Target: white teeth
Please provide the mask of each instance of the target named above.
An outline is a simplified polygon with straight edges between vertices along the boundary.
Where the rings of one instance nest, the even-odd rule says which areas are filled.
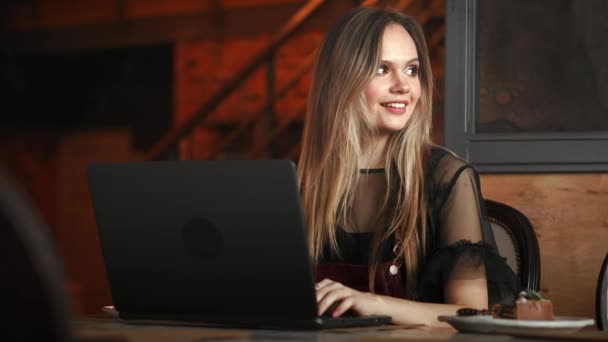
[[[403,103],[386,103],[388,104],[384,104],[382,105],[386,107],[401,108],[405,108],[406,105]]]

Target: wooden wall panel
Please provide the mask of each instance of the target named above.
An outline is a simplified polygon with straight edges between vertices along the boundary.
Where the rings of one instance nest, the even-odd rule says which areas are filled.
[[[304,4],[309,0],[218,0],[223,8],[231,9],[229,8],[249,7],[277,5],[290,4]]]
[[[31,6],[11,7],[0,13],[2,24],[1,28],[9,33],[5,36],[5,44],[20,53],[33,53],[67,51],[126,46],[158,44],[170,42],[193,42],[207,40],[222,41],[228,38],[247,39],[256,39],[276,33],[303,5],[297,1],[271,1],[265,6],[261,3],[255,6],[247,7],[214,8],[206,11],[197,11],[193,9],[183,13],[189,7],[179,7],[165,10],[163,6],[170,6],[162,1],[155,7],[117,7],[113,1],[85,9],[81,3],[73,8],[67,8],[67,0],[62,0],[57,7]],[[325,31],[338,14],[352,7],[352,0],[333,0],[328,2],[302,27],[301,31]],[[77,11],[83,10],[82,15]]]
[[[108,23],[117,20],[119,15],[118,1],[90,1],[68,0],[40,0],[37,8],[39,19],[39,27],[43,29],[50,29],[70,27],[86,24]]]
[[[169,16],[195,13],[209,10],[213,5],[213,1],[187,0],[125,0],[124,5],[124,13],[126,18],[141,18],[159,16]]]
[[[303,4],[307,0],[218,0],[212,1],[190,0],[125,0],[125,17],[132,18],[179,15],[190,14],[198,12],[221,10],[232,10],[241,8],[271,6],[278,5]]]
[[[0,12],[0,16],[3,20],[0,27],[9,31],[25,31],[43,29],[53,29],[112,22],[117,22],[124,19],[128,20],[160,17],[189,16],[206,12],[228,11],[275,6],[283,7],[300,6],[306,3],[306,0],[167,0],[124,0],[121,6],[121,1],[115,0],[110,1],[106,0],[83,1],[75,0],[40,0],[35,2],[16,2],[3,8]]]
[[[548,298],[553,300],[556,314],[563,315],[595,317],[595,288],[602,260],[608,251],[608,174],[539,174],[517,175],[487,175],[481,176],[482,190],[485,197],[506,203],[522,211],[530,220],[535,228],[539,242],[541,257],[541,288]]]
[[[54,135],[33,129],[18,136],[0,138],[0,165],[6,168],[14,180],[31,199],[50,229],[52,234],[56,235],[56,214],[55,210],[56,194],[55,176],[56,172],[56,147],[58,138]]]

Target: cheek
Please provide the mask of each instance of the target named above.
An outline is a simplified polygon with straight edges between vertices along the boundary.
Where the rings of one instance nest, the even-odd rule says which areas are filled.
[[[411,96],[413,100],[417,102],[419,99],[421,95],[421,86],[419,81],[418,81],[414,83],[411,88]]]
[[[364,94],[368,107],[372,106],[376,103],[379,96],[379,90],[377,86],[372,82],[364,89]]]

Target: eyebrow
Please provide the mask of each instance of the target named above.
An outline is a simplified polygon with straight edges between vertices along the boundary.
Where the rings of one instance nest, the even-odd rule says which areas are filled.
[[[410,64],[415,62],[419,62],[419,58],[415,57],[407,61],[405,64]],[[385,60],[381,60],[380,63],[389,64],[393,64],[393,62],[391,61]]]

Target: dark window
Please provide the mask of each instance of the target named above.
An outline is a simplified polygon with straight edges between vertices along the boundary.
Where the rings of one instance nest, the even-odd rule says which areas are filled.
[[[171,126],[173,107],[173,45],[127,47],[21,55],[0,52],[0,86],[1,110],[5,113],[0,120],[0,134],[15,134],[26,128],[37,128],[61,134],[79,130],[115,127],[130,127],[132,134],[133,148],[143,150],[149,148],[161,138]]]
[[[447,0],[445,145],[470,161],[483,172],[527,172],[608,171],[608,45],[604,43],[608,32],[608,1],[602,0]]]

